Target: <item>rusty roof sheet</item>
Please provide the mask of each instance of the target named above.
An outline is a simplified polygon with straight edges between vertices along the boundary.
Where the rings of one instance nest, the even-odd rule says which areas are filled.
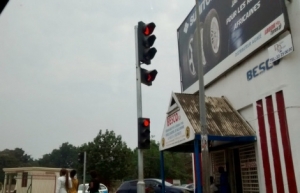
[[[208,135],[224,136],[252,136],[256,135],[254,130],[250,126],[229,103],[224,97],[206,97],[205,99],[207,116],[206,116]],[[199,94],[189,94],[175,93],[176,96],[185,113],[194,129],[196,133],[201,133],[201,129],[199,123],[200,116],[199,113]]]

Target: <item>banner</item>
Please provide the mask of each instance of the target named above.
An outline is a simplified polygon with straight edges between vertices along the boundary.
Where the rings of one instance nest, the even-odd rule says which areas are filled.
[[[211,73],[210,77],[216,78],[224,72],[242,60],[272,38],[276,36],[287,28],[287,20],[285,4],[283,0],[200,0],[199,4],[200,24],[202,54],[202,59],[201,63],[203,66],[205,75]],[[199,61],[197,57],[198,47],[196,24],[196,12],[195,6],[177,30],[178,36],[179,58],[181,77],[182,91],[189,89],[198,79],[198,63]]]

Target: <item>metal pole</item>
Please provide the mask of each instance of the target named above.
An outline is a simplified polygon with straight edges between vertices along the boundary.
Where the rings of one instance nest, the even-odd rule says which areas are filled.
[[[195,166],[195,170],[196,176],[195,174],[196,180],[195,179],[196,184],[195,189],[196,191],[194,192],[198,193],[202,193],[203,191],[202,192],[202,187],[201,182],[202,180],[200,172],[201,171],[200,168],[200,164],[199,155],[200,157],[199,150],[199,136],[195,136],[194,143],[194,152]]]
[[[85,193],[85,187],[86,173],[86,150],[84,153],[84,157],[83,172],[83,193]]]
[[[137,99],[137,121],[138,119],[138,118],[142,117],[142,95],[141,91],[140,66],[138,55],[138,41],[137,26],[134,27],[135,35],[135,40],[136,58],[136,81]],[[144,178],[143,169],[143,151],[142,149],[138,149],[138,178],[137,189],[137,193],[145,193],[145,184],[143,178]]]
[[[164,193],[165,193],[165,178],[164,163],[164,153],[162,150],[160,153],[160,159],[161,173],[161,177],[162,183],[161,192]]]
[[[207,142],[208,142],[207,137],[208,132],[207,131],[206,115],[205,96],[204,81],[203,70],[202,57],[201,28],[200,30],[199,1],[201,0],[196,0],[196,18],[198,42],[197,44],[199,49],[198,50],[197,54],[198,62],[198,66],[199,88],[199,103],[201,134],[201,146],[205,148],[200,149],[202,150],[202,177],[204,181],[203,187],[204,193],[209,193],[210,191],[210,183],[209,179],[210,175],[209,170],[209,156]]]

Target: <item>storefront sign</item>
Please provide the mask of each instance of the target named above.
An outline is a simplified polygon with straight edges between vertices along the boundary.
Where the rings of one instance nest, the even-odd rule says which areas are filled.
[[[267,61],[262,62],[258,65],[247,71],[246,76],[247,80],[249,81],[265,72],[266,71],[271,69],[275,66],[277,66],[280,62],[280,60],[274,61],[276,62],[271,63],[269,59],[265,60]]]
[[[281,40],[276,43],[268,48],[269,56],[269,62],[274,62],[287,55],[292,52],[294,51],[293,47],[291,34],[289,34]]]
[[[163,133],[161,140],[161,144],[160,148],[161,150],[166,149],[182,144],[186,142],[194,139],[194,131],[190,125],[182,109],[177,111],[170,114],[166,116],[166,121]]]

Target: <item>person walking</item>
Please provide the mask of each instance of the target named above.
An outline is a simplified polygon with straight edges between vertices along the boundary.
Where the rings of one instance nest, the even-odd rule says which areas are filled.
[[[229,187],[228,178],[227,171],[226,173],[224,167],[220,166],[218,169],[218,170],[220,174],[220,193],[229,193]]]
[[[77,193],[78,191],[78,187],[79,183],[77,177],[76,179],[76,174],[77,174],[76,170],[72,170],[70,173],[71,180],[72,186],[69,190],[68,192],[71,193]]]
[[[68,193],[68,190],[72,187],[72,183],[70,178],[69,176],[69,172],[65,169],[64,168],[60,170],[60,177],[57,178],[56,189],[56,193]]]
[[[91,180],[89,183],[89,186],[88,191],[91,193],[99,193],[100,186],[100,182],[98,178],[97,173],[95,170],[93,170],[90,172]]]

